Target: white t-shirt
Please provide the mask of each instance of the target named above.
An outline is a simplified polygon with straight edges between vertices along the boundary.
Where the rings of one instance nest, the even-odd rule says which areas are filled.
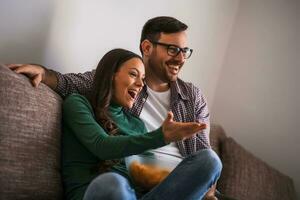
[[[157,92],[152,90],[151,88],[147,87],[148,98],[144,105],[142,110],[140,116],[139,116],[145,124],[146,127],[148,131],[152,131],[160,127],[165,119],[167,115],[168,111],[170,111],[170,94],[171,96],[170,90],[163,92]],[[163,147],[151,150],[148,152],[151,152],[157,157],[161,160],[161,159],[179,163],[183,158],[179,151],[179,150],[174,142],[171,142],[170,144]]]

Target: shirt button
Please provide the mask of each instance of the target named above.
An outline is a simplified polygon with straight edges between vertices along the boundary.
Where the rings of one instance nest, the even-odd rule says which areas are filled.
[[[142,98],[142,101],[145,102],[146,100],[146,98]]]

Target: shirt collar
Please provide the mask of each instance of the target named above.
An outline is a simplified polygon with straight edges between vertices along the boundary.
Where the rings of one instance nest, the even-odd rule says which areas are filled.
[[[176,100],[178,100],[180,98],[183,100],[188,100],[189,98],[187,94],[186,94],[182,88],[182,87],[179,81],[180,81],[182,80],[178,79],[175,81],[170,82],[171,98],[171,99]],[[144,93],[148,94],[147,92],[147,88],[146,84],[145,84],[142,90],[142,92],[146,92]]]
[[[183,100],[188,100],[188,97],[182,89],[182,88],[179,82],[181,80],[179,79],[175,80],[177,81],[172,81],[170,84],[171,94],[171,98],[174,99],[178,100],[178,98],[181,98]]]

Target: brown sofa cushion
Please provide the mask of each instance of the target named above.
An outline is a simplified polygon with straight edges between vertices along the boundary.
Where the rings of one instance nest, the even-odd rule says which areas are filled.
[[[0,199],[10,200],[21,199],[39,200],[54,199],[62,199],[62,187],[60,173],[60,148],[61,126],[61,98],[46,86],[42,84],[38,88],[34,88],[26,77],[16,74],[4,66],[0,65],[0,185]]]
[[[224,194],[243,200],[245,199],[250,200],[256,200],[260,199],[267,200],[292,200],[296,199],[295,192],[292,181],[290,178],[282,174],[251,154],[242,147],[232,138],[227,138],[222,145],[222,154],[223,170],[219,181],[218,188]]]
[[[223,129],[220,125],[212,123],[210,129],[210,143],[212,147],[212,148],[220,157],[221,153],[221,146],[222,142],[226,139],[226,135]]]

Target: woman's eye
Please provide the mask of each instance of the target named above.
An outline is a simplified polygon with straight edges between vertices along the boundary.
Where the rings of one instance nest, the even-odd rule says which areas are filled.
[[[136,77],[137,77],[137,74],[133,72],[129,73],[131,75],[129,76]]]

